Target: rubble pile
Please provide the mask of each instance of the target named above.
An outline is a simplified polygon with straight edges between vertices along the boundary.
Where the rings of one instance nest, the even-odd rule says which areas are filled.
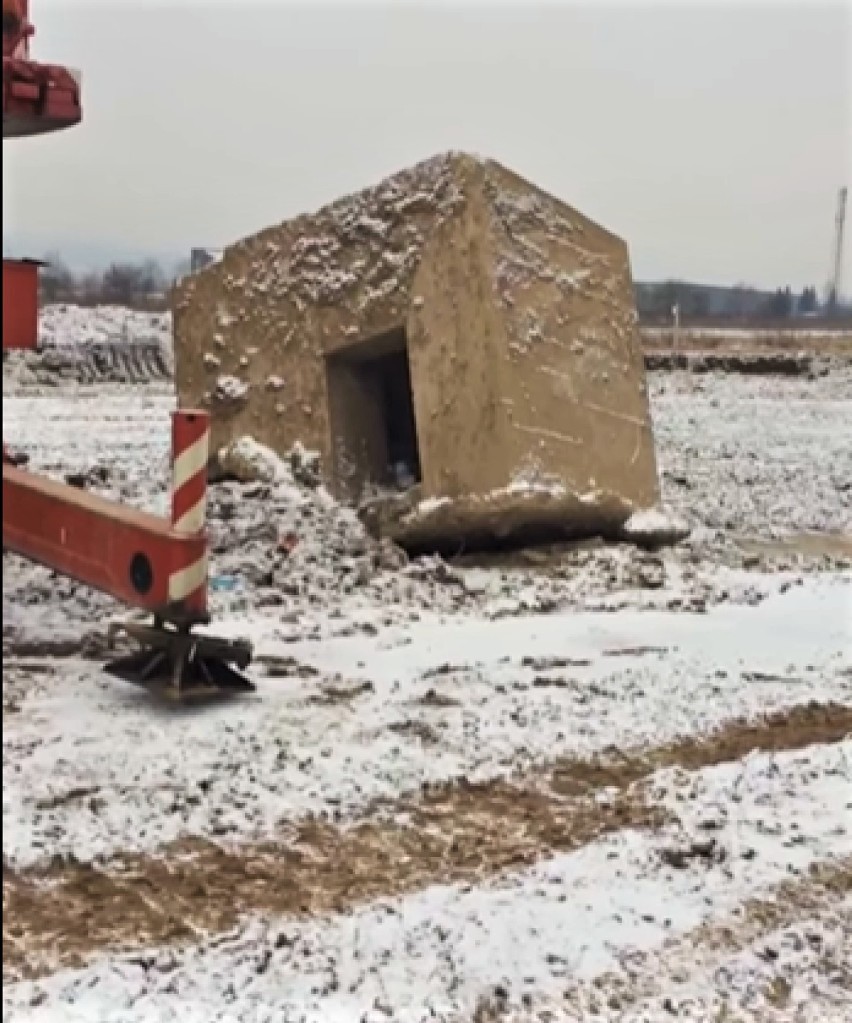
[[[619,587],[657,590],[664,584],[665,568],[659,555],[630,544],[608,546],[603,544],[553,545],[536,552],[510,552],[503,560],[504,569],[483,573],[432,554],[412,559],[390,540],[374,538],[355,510],[337,502],[322,485],[318,455],[297,447],[284,459],[248,438],[243,438],[220,453],[219,463],[227,475],[211,488],[209,503],[211,547],[221,593],[242,592],[252,605],[286,607],[294,611],[326,608],[343,603],[363,607],[397,607],[406,614],[415,611],[453,612],[471,610],[499,613],[511,605],[519,612],[588,602]],[[551,569],[542,575],[542,562]]]

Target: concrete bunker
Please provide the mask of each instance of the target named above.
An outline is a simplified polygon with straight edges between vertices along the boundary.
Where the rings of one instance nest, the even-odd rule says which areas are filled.
[[[639,343],[628,252],[624,242],[580,213],[493,161],[451,152],[432,158],[308,215],[268,228],[225,249],[220,260],[181,280],[173,296],[176,372],[179,401],[211,409],[214,452],[247,435],[284,455],[298,443],[320,455],[324,480],[335,495],[355,505],[371,529],[413,549],[451,549],[590,535],[616,535],[633,511],[657,505],[659,490],[643,357]]]

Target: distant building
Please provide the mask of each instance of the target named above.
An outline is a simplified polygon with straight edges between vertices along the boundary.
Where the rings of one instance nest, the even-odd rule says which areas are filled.
[[[190,259],[190,273],[195,273],[216,262],[222,258],[222,251],[205,248],[196,247],[191,250]]]
[[[38,342],[38,288],[39,270],[47,264],[39,260],[26,258],[13,259],[4,257],[2,267],[3,349],[36,349]]]

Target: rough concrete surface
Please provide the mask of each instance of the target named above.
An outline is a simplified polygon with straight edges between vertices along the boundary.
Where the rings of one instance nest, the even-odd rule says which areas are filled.
[[[447,154],[429,160],[307,216],[267,229],[226,249],[221,261],[181,281],[173,298],[178,393],[183,404],[206,404],[214,414],[213,443],[216,450],[247,434],[283,454],[298,440],[318,451],[333,493],[357,500],[406,492],[401,515],[389,501],[374,518],[395,540],[428,543],[445,537],[469,542],[531,529],[568,534],[616,528],[634,508],[652,506],[659,497],[653,439],[626,245],[621,240],[498,164],[461,154]]]

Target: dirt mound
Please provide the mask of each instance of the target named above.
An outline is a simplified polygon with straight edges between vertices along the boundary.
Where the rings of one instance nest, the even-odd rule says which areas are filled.
[[[12,354],[8,360],[4,360],[4,391],[6,387],[6,369],[11,370],[11,389],[16,393],[29,390],[61,387],[65,385],[82,385],[104,383],[137,384],[171,380],[173,374],[170,355],[158,341],[136,342],[104,342],[82,347],[47,349],[41,352]]]
[[[655,592],[658,600],[676,599],[666,591],[667,572],[662,554],[642,547],[639,541],[606,545],[601,541],[571,542],[510,553],[497,549],[481,561],[495,570],[484,585],[481,574],[464,570],[465,551],[456,551],[457,558],[432,554],[412,557],[388,538],[377,539],[367,516],[335,500],[321,482],[318,455],[296,446],[285,459],[247,437],[224,449],[219,463],[230,468],[230,474],[212,486],[209,495],[209,532],[215,571],[213,591],[236,603],[288,608],[298,615],[345,604],[350,608],[383,606],[388,615],[469,610],[499,616],[575,606],[593,608],[612,599],[613,592],[626,589]],[[712,597],[712,588],[697,587],[685,604],[700,611]]]
[[[769,375],[804,376],[816,372],[820,363],[817,357],[812,354],[803,352],[690,352],[652,351],[646,353],[645,362],[647,370],[688,370],[695,373],[737,373],[751,375]]]
[[[140,313],[118,307],[107,306],[88,309],[65,305],[47,306],[41,311],[39,326],[39,351],[3,352],[3,386],[5,395],[104,383],[137,384],[170,381],[173,376],[173,365],[170,316],[166,314]]]

